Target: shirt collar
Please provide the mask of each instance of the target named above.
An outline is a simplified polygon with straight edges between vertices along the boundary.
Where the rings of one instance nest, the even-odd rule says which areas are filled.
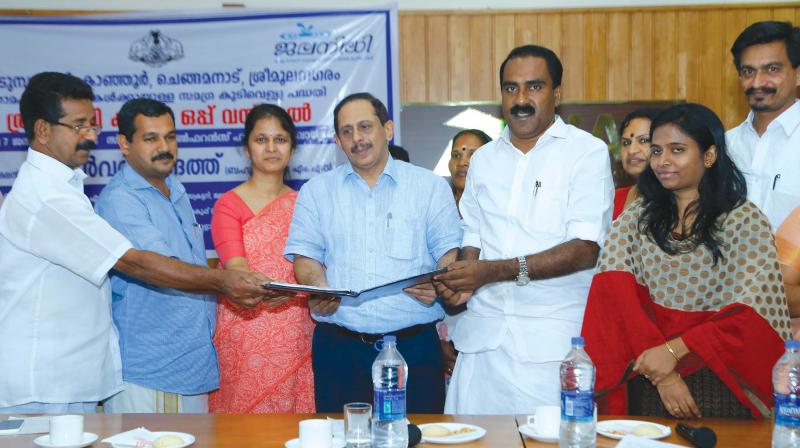
[[[800,125],[800,99],[795,99],[795,103],[773,120],[767,127],[773,126],[773,123],[777,123],[776,125],[781,127],[787,137],[791,135],[794,130]],[[755,133],[755,129],[753,125],[754,116],[754,112],[751,110],[748,114],[746,122],[751,130]]]
[[[555,115],[554,121],[546,130],[542,135],[537,142],[537,146],[544,136],[549,136],[555,138],[567,138],[567,126],[560,117],[559,115]],[[501,134],[501,139],[511,147],[516,148],[511,141],[510,136],[510,128],[506,125]]]
[[[122,168],[126,183],[132,188],[138,190],[154,189],[160,193],[162,193],[158,190],[128,164],[126,163]],[[166,178],[166,183],[170,193],[170,200],[174,201],[182,195],[185,191],[181,183],[177,181],[173,173]]]
[[[39,151],[29,148],[26,161],[56,179],[69,184],[79,189],[83,189],[83,181],[87,176],[81,168],[72,169],[54,158]]]
[[[791,134],[797,128],[800,123],[800,100],[796,99],[794,104],[775,119],[783,129],[788,138]]]
[[[381,174],[387,176],[394,181],[397,182],[397,177],[398,173],[397,162],[389,155],[385,166]],[[345,180],[351,176],[359,176],[354,170],[352,165],[349,161],[346,163],[346,167],[344,171]]]

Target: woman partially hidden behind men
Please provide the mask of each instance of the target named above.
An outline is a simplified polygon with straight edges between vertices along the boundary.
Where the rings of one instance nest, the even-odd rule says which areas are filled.
[[[775,246],[768,220],[746,197],[746,183],[726,151],[723,125],[713,112],[698,104],[683,104],[669,108],[654,119],[650,130],[651,150],[649,165],[638,179],[639,196],[612,225],[589,296],[583,327],[587,350],[597,366],[597,391],[610,389],[606,413],[679,417],[731,417],[768,416],[771,400],[771,368],[783,352],[783,340],[790,337],[789,318]],[[638,375],[617,388],[630,365]]]

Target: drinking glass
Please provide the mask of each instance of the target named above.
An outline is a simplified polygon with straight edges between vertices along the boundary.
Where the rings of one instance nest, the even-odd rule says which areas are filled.
[[[357,403],[349,403],[344,405],[344,420],[345,440],[347,448],[367,448],[371,447],[371,420],[372,406],[368,403],[355,402]]]

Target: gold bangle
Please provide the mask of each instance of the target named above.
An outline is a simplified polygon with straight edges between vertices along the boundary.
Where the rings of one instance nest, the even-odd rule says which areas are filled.
[[[679,357],[677,355],[673,349],[668,342],[665,342],[665,345],[668,350],[675,359],[676,361],[680,361]]]

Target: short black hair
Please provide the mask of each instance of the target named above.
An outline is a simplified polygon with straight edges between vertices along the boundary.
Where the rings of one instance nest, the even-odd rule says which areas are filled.
[[[662,109],[652,108],[641,108],[633,111],[627,114],[624,118],[619,128],[620,137],[622,136],[623,132],[630,124],[633,120],[641,118],[649,120],[652,123],[655,119],[662,111]]]
[[[545,47],[530,44],[517,47],[512,50],[500,66],[499,75],[500,83],[502,86],[504,70],[508,62],[512,59],[524,57],[539,57],[546,61],[549,73],[553,83],[553,88],[560,86],[562,81],[563,69],[562,63],[556,54],[551,50]]]
[[[118,125],[118,134],[124,135],[129,142],[133,140],[133,136],[136,132],[135,125],[135,119],[137,115],[142,115],[148,117],[159,117],[165,114],[169,114],[174,124],[175,118],[172,109],[164,103],[156,100],[144,98],[137,98],[128,101],[123,105],[119,112],[117,117]]]
[[[31,77],[20,99],[20,110],[27,139],[31,143],[35,138],[35,124],[37,120],[41,119],[47,122],[54,123],[64,116],[62,101],[66,99],[94,101],[94,95],[92,89],[86,82],[72,75],[56,72],[42,72]]]
[[[263,103],[255,106],[249,111],[245,121],[244,140],[245,147],[257,123],[260,119],[273,118],[277,119],[283,129],[289,134],[291,147],[292,149],[296,149],[297,141],[297,132],[296,127],[290,115],[281,107],[275,104]]]
[[[741,58],[743,51],[747,48],[755,45],[764,44],[780,41],[785,43],[788,59],[795,70],[800,64],[800,28],[792,26],[791,22],[767,21],[763,21],[754,23],[746,28],[737,38],[734,42],[730,50],[733,56],[735,66],[738,72],[741,68]]]
[[[366,100],[372,105],[375,113],[379,120],[381,125],[384,125],[389,119],[388,111],[383,103],[377,98],[371,94],[366,92],[360,92],[349,95],[340,101],[334,108],[334,128],[337,135],[339,131],[339,119],[338,114],[343,106],[353,101],[360,100]]]
[[[397,145],[389,144],[389,153],[393,159],[408,162],[410,163],[410,157],[408,151],[402,147]]]

